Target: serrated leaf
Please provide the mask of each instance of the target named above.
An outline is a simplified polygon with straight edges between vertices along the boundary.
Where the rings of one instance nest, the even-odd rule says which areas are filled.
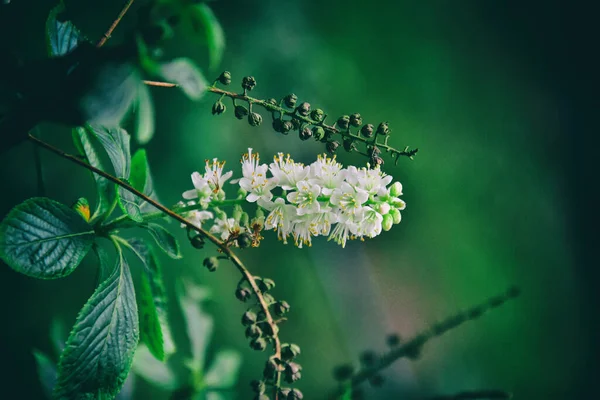
[[[132,400],[133,398],[134,389],[135,385],[135,375],[131,372],[127,377],[124,384],[120,391],[115,398],[115,400]]]
[[[203,30],[206,38],[209,54],[209,68],[214,71],[220,64],[225,48],[225,35],[220,23],[212,10],[207,4],[202,3],[193,6],[191,9],[191,15],[193,28],[198,34],[200,30]]]
[[[38,375],[38,378],[41,384],[44,393],[49,400],[52,396],[53,389],[56,382],[57,376],[56,364],[51,360],[46,354],[34,349],[33,353],[36,363]]]
[[[204,383],[210,388],[228,388],[234,386],[237,381],[242,359],[238,352],[231,350],[225,350],[217,353],[211,365],[209,370],[204,377]]]
[[[202,373],[204,370],[206,351],[213,329],[213,320],[208,314],[204,313],[201,307],[201,302],[207,298],[207,292],[189,282],[185,284],[185,290],[182,286],[179,291],[179,301],[187,324],[186,328],[191,349],[192,359],[188,364],[191,369],[197,373]]]
[[[93,244],[95,237],[94,230],[82,217],[70,208],[56,201],[46,198],[32,198],[13,208],[0,224],[0,258],[16,271],[32,277],[44,279],[51,279],[60,278],[68,275],[78,266]]]
[[[201,72],[192,61],[186,58],[179,58],[172,61],[161,64],[160,69],[161,75],[168,81],[177,84],[184,92],[187,96],[193,100],[199,100],[204,94],[209,84]]]
[[[93,133],[107,153],[112,163],[116,175],[120,178],[129,178],[131,165],[130,144],[130,136],[123,128],[111,128],[111,129],[100,126],[87,125],[85,129]]]
[[[85,159],[87,163],[101,170],[106,170],[101,159],[98,149],[99,144],[94,134],[82,127],[74,128],[72,132],[73,141],[79,152]],[[96,208],[91,217],[91,221],[108,211],[115,196],[114,186],[105,178],[97,174],[91,173],[96,181],[97,197]]]
[[[149,89],[143,82],[140,82],[138,86],[138,91],[134,109],[135,117],[135,138],[139,144],[143,145],[149,142],[154,135],[155,130],[154,121],[154,108]]]
[[[60,21],[58,16],[66,10],[63,1],[53,8],[50,12],[46,22],[46,33],[47,51],[49,56],[53,57],[66,55],[75,49],[84,38],[80,31],[75,26],[71,21]]]
[[[174,259],[178,259],[182,257],[180,247],[178,242],[176,238],[166,229],[162,226],[151,222],[149,223],[141,224],[140,226],[148,231],[154,239],[160,248],[170,257]]]
[[[133,187],[152,199],[158,201],[158,199],[155,193],[153,182],[145,149],[138,149],[133,156],[131,160],[131,170],[129,179]],[[145,212],[156,211],[156,208],[150,204],[139,198],[137,199],[138,203],[140,206],[141,210]]]
[[[168,323],[167,312],[167,302],[166,291],[163,284],[161,268],[158,258],[153,248],[141,240],[133,238],[128,240],[131,249],[142,262],[144,264],[146,273],[142,275],[138,291],[138,300],[140,320],[140,327],[141,341],[145,343],[153,355],[158,359],[163,361],[169,356],[174,353],[175,349]]]
[[[172,391],[178,388],[179,384],[175,375],[168,365],[159,361],[153,356],[145,345],[140,345],[137,350],[134,361],[133,368],[136,374],[140,376],[147,381],[168,391]]]
[[[123,385],[130,369],[139,337],[137,308],[133,284],[128,264],[120,251],[119,257],[113,273],[103,282],[98,287],[80,312],[67,341],[65,349],[60,357],[58,382],[54,390],[54,398],[62,400],[82,400],[114,398]]]
[[[111,275],[113,270],[109,256],[107,252],[97,244],[93,244],[93,250],[96,255],[98,259],[98,272],[99,270],[98,278],[98,282],[103,282]]]
[[[121,186],[117,186],[118,198],[119,205],[123,212],[127,214],[131,219],[137,222],[143,222],[143,218],[141,208],[139,202],[138,197],[132,193]],[[122,179],[122,180],[130,185],[132,184],[129,181]]]

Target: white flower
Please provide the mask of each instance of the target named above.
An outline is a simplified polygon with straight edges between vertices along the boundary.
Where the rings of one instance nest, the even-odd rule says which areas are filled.
[[[210,228],[209,232],[216,235],[220,235],[221,240],[225,241],[229,238],[232,233],[239,233],[242,229],[239,225],[234,218],[227,218],[225,214],[225,216],[217,217],[214,221],[214,225]]]
[[[321,189],[319,185],[309,183],[308,181],[301,181],[296,184],[297,191],[287,194],[287,199],[290,203],[297,204],[298,208],[297,211],[298,215],[309,214],[319,212],[320,206],[318,199]]]
[[[206,159],[205,172],[204,176],[213,192],[215,194],[221,191],[226,181],[230,179],[233,173],[231,170],[223,175],[223,168],[225,164],[225,161],[218,161],[217,158],[214,158],[211,163]]]
[[[338,216],[338,220],[332,232],[328,238],[328,241],[333,240],[344,248],[347,240],[352,238],[353,234],[357,229],[357,224],[353,221],[353,216],[348,214],[340,213]]]
[[[277,185],[273,178],[267,178],[266,174],[268,169],[266,164],[259,165],[259,155],[256,153],[252,154],[252,148],[248,148],[248,153],[244,154],[241,162],[243,178],[239,180],[240,187],[248,192],[246,200],[250,202],[256,202],[259,198],[265,201],[271,200],[272,196],[271,190]],[[236,181],[232,181],[232,183],[236,183]]]
[[[184,214],[184,218],[196,226],[201,228],[204,221],[212,219],[214,217],[212,212],[208,211],[200,210],[193,210],[188,212]],[[185,224],[181,224],[182,229],[186,227]]]
[[[291,159],[289,154],[284,158],[283,153],[278,153],[278,155],[274,157],[274,162],[270,164],[270,171],[275,179],[277,180],[278,184],[282,189],[287,190],[295,189],[297,182],[306,179],[310,171],[310,167],[304,165],[300,163],[296,163]]]
[[[382,172],[379,165],[372,169],[368,168],[362,168],[358,169],[352,165],[348,169],[347,181],[356,187],[365,190],[370,195],[384,195],[388,193],[386,186],[391,182],[392,177]]]
[[[289,204],[287,204],[283,198],[278,198],[273,202],[266,202],[260,199],[258,200],[258,204],[262,207],[270,211],[265,220],[265,229],[267,230],[276,229],[278,234],[278,238],[287,244],[287,237],[290,235],[293,221],[297,218],[296,208]]]
[[[193,172],[191,176],[192,182],[195,188],[187,191],[182,194],[183,198],[188,200],[197,199],[200,204],[205,208],[206,208],[212,199],[212,190],[207,180],[201,175],[197,172]]]
[[[345,213],[352,213],[358,210],[368,199],[369,195],[365,190],[358,188],[352,186],[346,182],[343,182],[340,187],[334,190],[329,201],[334,205],[339,206]]]
[[[321,204],[321,211],[317,213],[310,214],[310,228],[311,233],[315,236],[321,235],[326,236],[330,234],[331,229],[332,225],[336,223],[338,219],[336,213],[332,212],[331,208],[325,207]]]
[[[335,161],[335,155],[331,158],[324,154],[318,156],[317,160],[310,165],[309,183],[320,185],[323,194],[329,196],[335,189],[339,187],[346,177],[346,170],[342,170],[342,165]]]
[[[308,245],[309,247],[312,245],[311,238],[311,216],[307,214],[301,216],[297,219],[293,225],[293,229],[292,234],[294,238],[295,244],[298,248],[302,248],[304,244]]]
[[[380,234],[382,230],[382,225],[383,217],[380,213],[376,212],[373,208],[366,206],[361,211],[362,217],[358,224],[358,228],[357,232],[358,236],[366,236],[372,238]]]

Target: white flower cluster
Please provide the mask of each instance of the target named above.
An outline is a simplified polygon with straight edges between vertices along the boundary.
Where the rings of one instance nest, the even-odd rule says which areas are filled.
[[[402,186],[399,181],[391,184],[392,178],[381,171],[379,167],[371,168],[342,167],[336,160],[325,155],[319,155],[316,161],[307,166],[279,153],[270,164],[260,164],[259,155],[250,149],[242,158],[242,178],[230,182],[239,185],[246,201],[257,205],[268,212],[264,222],[264,230],[277,230],[279,239],[286,243],[290,235],[298,247],[311,244],[312,237],[322,235],[344,247],[348,239],[372,238],[400,222],[405,203],[398,197],[402,195]],[[200,204],[203,209],[188,212],[185,217],[199,225],[213,218],[213,214],[205,209],[225,198],[223,184],[232,177],[232,172],[223,173],[223,164],[215,159],[211,162],[207,161],[204,175],[192,174],[193,189],[183,193],[183,198],[194,201],[187,204]],[[241,218],[239,212],[230,219],[220,209],[209,231],[226,241],[233,233],[248,232],[256,233],[256,223],[263,228],[259,215],[264,215],[260,210],[253,222],[252,227],[248,226],[248,218]]]

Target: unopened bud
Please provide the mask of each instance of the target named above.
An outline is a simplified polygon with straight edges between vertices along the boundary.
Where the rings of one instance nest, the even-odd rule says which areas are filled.
[[[377,129],[377,134],[384,135],[388,135],[391,131],[387,122],[384,122],[380,123]]]
[[[333,154],[335,153],[340,144],[336,141],[330,141],[332,142],[327,142],[326,147],[327,152],[332,155]]]
[[[236,290],[235,295],[237,299],[243,302],[245,302],[250,299],[251,295],[251,293],[248,289],[244,288],[239,288],[237,289]]]
[[[296,106],[297,100],[298,99],[296,95],[292,93],[284,97],[283,101],[287,108],[293,108]]]
[[[245,118],[249,113],[248,109],[245,107],[240,105],[236,105],[234,111],[235,117],[240,120]]]
[[[393,219],[393,223],[396,224],[400,223],[401,221],[401,215],[400,211],[396,208],[391,208],[391,209],[388,215],[391,215]]]
[[[342,115],[337,121],[337,126],[341,129],[345,130],[349,128],[350,121],[350,117],[347,115]]]
[[[252,339],[250,342],[250,347],[255,350],[259,351],[263,351],[267,348],[267,343],[265,339],[260,337],[259,337]]]
[[[256,81],[254,77],[250,76],[246,76],[248,77],[244,77],[242,81],[242,88],[249,91],[253,90],[256,85]]]
[[[231,82],[232,77],[230,72],[229,71],[226,71],[222,72],[218,79],[219,82],[224,85],[229,85]]]
[[[325,137],[325,132],[324,128],[320,126],[315,126],[317,127],[313,127],[312,132],[313,136],[315,140],[320,141]]]
[[[251,126],[259,126],[262,122],[262,116],[259,114],[255,112],[251,112],[248,117],[248,121]]]
[[[361,124],[362,126],[362,118],[360,114],[359,113],[355,113],[350,116],[349,124],[353,126],[354,127],[359,127]]]
[[[324,117],[324,113],[322,109],[314,109],[310,114],[311,119],[317,122],[321,122],[322,121]]]
[[[210,272],[212,272],[216,271],[219,262],[218,261],[217,257],[213,257],[215,256],[211,257],[208,257],[204,259],[203,264]]]
[[[299,133],[299,138],[304,141],[310,139],[312,136],[312,130],[307,126],[305,126]]]
[[[392,215],[392,214],[389,213],[384,215],[383,214],[382,227],[384,231],[389,231],[392,227],[394,223],[394,219]]]
[[[401,183],[397,181],[391,185],[391,186],[389,190],[390,196],[395,197],[401,196],[403,193],[402,194],[403,187]]]
[[[309,115],[310,111],[310,103],[306,102],[302,102],[296,109],[296,110],[298,113],[299,114],[305,117],[306,117]]]
[[[224,103],[223,102],[219,100],[220,101],[215,102],[212,108],[212,114],[215,115],[219,115],[225,112],[226,111],[226,107]]]
[[[369,138],[373,136],[374,130],[374,126],[371,124],[366,124],[368,125],[364,125],[361,129],[360,132],[364,137]]]

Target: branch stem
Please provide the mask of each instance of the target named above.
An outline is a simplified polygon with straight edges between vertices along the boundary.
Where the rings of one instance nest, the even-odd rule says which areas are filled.
[[[127,3],[123,7],[119,14],[108,29],[97,43],[96,46],[98,48],[102,47],[108,40],[111,36],[113,32],[116,28],[131,6],[135,0],[127,0]]]

